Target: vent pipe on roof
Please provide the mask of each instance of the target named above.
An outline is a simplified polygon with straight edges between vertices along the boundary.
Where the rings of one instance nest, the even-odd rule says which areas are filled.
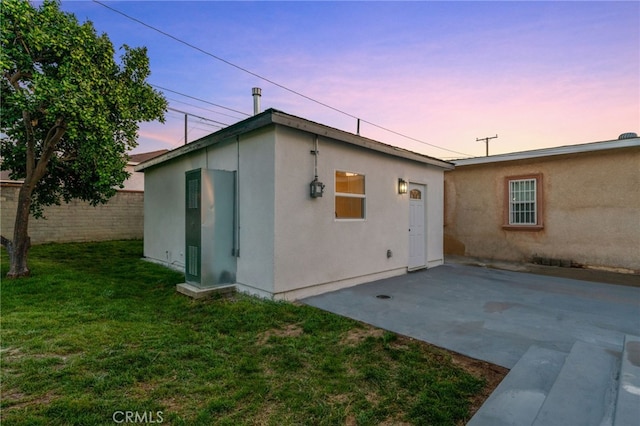
[[[620,135],[619,134],[618,140],[622,140],[627,139],[637,138],[638,136],[636,133],[632,132],[627,132],[629,133],[624,133]]]
[[[261,88],[255,87],[253,88],[252,89],[253,100],[254,110],[254,115],[256,115],[260,113],[260,104],[261,92]]]

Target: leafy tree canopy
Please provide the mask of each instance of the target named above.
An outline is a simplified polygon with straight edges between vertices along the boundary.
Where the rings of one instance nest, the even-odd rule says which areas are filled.
[[[128,176],[125,170],[127,152],[135,146],[139,121],[164,120],[167,101],[146,82],[150,72],[146,48],[133,48],[123,45],[119,62],[114,59],[115,51],[107,34],[98,35],[91,22],[79,23],[74,15],[61,11],[59,1],[45,0],[38,9],[25,0],[3,0],[1,4],[1,38],[0,61],[2,76],[0,82],[2,109],[0,117],[2,158],[1,169],[11,171],[11,178],[24,181],[31,191],[30,211],[38,217],[42,215],[42,207],[77,198],[96,204],[107,201]]]

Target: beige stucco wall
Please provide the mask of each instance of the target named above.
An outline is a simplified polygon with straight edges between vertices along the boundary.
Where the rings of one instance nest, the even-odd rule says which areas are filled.
[[[44,209],[45,219],[30,218],[29,225],[29,233],[32,244],[52,242],[72,242],[101,241],[123,239],[141,239],[143,235],[143,205],[144,193],[136,191],[119,191],[106,203],[95,207],[83,201],[73,200],[67,204],[63,203],[59,206],[49,206]],[[19,184],[2,184],[0,191],[1,218],[2,236],[12,239],[18,195]]]
[[[445,253],[495,259],[526,261],[538,256],[554,259],[566,259],[586,266],[620,268],[640,271],[640,147],[611,150],[478,165],[459,166],[453,171],[445,172]],[[504,187],[504,177],[542,173],[543,216],[544,228],[538,231],[520,231],[503,229]]]
[[[123,190],[134,191],[144,191],[144,173],[140,172],[135,172],[133,164],[127,164],[125,170],[130,174],[129,178],[125,180],[123,184],[124,186]]]

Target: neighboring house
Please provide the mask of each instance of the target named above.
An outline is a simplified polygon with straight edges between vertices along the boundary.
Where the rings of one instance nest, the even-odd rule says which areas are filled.
[[[124,183],[124,188],[120,190],[105,204],[93,206],[86,202],[77,200],[44,208],[45,219],[30,218],[29,233],[32,243],[100,241],[122,239],[139,239],[143,237],[144,174],[132,169],[141,162],[168,151],[163,150],[146,153],[130,155],[126,169],[131,173],[131,177]],[[2,171],[0,179],[1,229],[3,236],[12,239],[19,190],[22,182],[10,180],[8,171]]]
[[[515,261],[532,261],[545,264],[611,268],[628,272],[640,272],[640,139],[634,134],[625,134],[622,139],[459,160],[454,161],[456,170],[445,172],[445,220],[444,237],[446,254]]]
[[[443,173],[454,167],[450,163],[401,149],[271,109],[139,165],[136,170],[145,172],[145,214],[144,255],[147,259],[184,269],[187,283],[202,288],[231,283],[240,291],[280,299],[293,299],[404,273],[411,270],[443,264]]]
[[[129,155],[129,160],[126,167],[126,171],[130,173],[130,177],[124,182],[124,188],[121,190],[136,191],[144,191],[144,173],[135,171],[135,167],[139,164],[146,161],[168,152],[170,150],[164,149],[155,151]]]

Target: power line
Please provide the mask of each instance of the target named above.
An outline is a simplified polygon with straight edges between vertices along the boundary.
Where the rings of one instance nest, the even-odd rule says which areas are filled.
[[[238,65],[203,49],[164,31],[105,4],[98,0],[92,0],[96,3],[135,22],[136,22],[173,40],[197,51],[257,78],[282,89],[312,102],[357,120],[368,124],[377,128],[408,139],[423,144],[446,151],[471,157],[471,155],[435,145],[403,134],[360,118],[354,115],[296,91],[263,76]],[[173,92],[173,91],[153,85],[155,87]],[[251,115],[234,110],[231,110],[249,116]],[[213,104],[216,106],[227,109],[228,108]],[[191,98],[196,99],[190,96],[184,95]]]
[[[202,122],[206,122],[217,123],[212,125],[222,129],[222,126],[228,126],[228,124],[209,119],[193,114],[173,108],[169,107],[167,109],[170,111],[184,114],[184,137],[182,138],[187,144],[188,132],[189,132],[188,125],[188,116],[194,117],[200,120],[200,123],[211,126],[211,124],[204,123]]]
[[[170,89],[150,83],[150,85],[164,91],[170,92],[182,96],[195,100],[214,106],[238,113],[248,117],[252,115],[250,114],[227,107],[208,101],[189,95]]]
[[[292,93],[302,97],[308,100],[319,104],[328,108],[356,119],[359,118],[353,115],[316,100],[276,82],[222,58],[194,45],[170,34],[129,15],[128,15],[97,0],[93,0],[94,2],[123,16],[144,26],[170,38],[177,42],[187,46],[202,53],[226,64],[253,76]]]
[[[171,101],[179,103],[185,105],[200,109],[206,111],[217,114],[222,115],[226,117],[237,119],[243,119],[232,115],[223,113],[215,110],[206,108],[193,104],[176,99],[168,97],[165,98]]]
[[[201,120],[212,122],[217,124],[218,125],[229,126],[229,124],[224,123],[214,120],[203,117],[184,111],[169,107],[166,109],[176,112],[186,115],[192,116]]]

